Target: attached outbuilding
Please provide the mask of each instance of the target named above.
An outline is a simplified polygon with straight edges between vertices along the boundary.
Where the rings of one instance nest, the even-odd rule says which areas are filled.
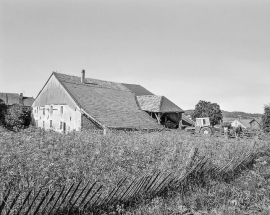
[[[168,128],[182,128],[182,115],[184,111],[164,96],[152,95],[140,95],[142,96],[137,96],[137,98],[140,108],[148,113],[152,118],[156,119],[158,123],[163,125]]]

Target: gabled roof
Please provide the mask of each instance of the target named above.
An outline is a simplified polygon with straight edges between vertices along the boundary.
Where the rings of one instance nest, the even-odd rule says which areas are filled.
[[[130,84],[126,84],[122,83],[122,85],[123,85],[137,96],[146,95],[155,95],[140,85]]]
[[[164,96],[150,95],[143,95],[141,96],[137,96],[138,103],[142,110],[152,112],[159,112],[163,113],[176,112],[184,112],[184,111],[168,99]]]
[[[140,109],[137,104],[135,96],[132,92],[120,83],[111,82],[94,79],[86,78],[86,83],[81,83],[80,77],[72,76],[58,73],[54,73],[55,76],[64,87],[75,100],[82,109],[99,123],[104,126],[111,128],[123,128],[146,129],[161,129],[162,127],[152,118],[145,112]]]

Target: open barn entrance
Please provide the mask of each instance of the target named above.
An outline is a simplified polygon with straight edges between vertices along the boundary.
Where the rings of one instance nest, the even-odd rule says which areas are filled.
[[[156,120],[157,120],[158,123],[166,127],[166,128],[175,129],[179,128],[179,124],[181,120],[181,117],[179,113],[163,113],[157,112],[159,113],[153,112],[147,112],[150,116]]]

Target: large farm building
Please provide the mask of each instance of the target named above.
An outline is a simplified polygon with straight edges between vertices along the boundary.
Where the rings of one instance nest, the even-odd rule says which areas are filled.
[[[37,96],[32,106],[33,110],[33,116],[36,126],[46,129],[50,129],[61,132],[77,131],[93,129],[101,129],[105,131],[109,129],[148,130],[154,130],[161,129],[165,127],[177,128],[182,125],[182,114],[184,111],[164,96],[157,96],[139,85],[128,84],[124,84],[94,79],[85,78],[85,72],[83,69],[81,77],[79,77],[53,72],[46,83]]]

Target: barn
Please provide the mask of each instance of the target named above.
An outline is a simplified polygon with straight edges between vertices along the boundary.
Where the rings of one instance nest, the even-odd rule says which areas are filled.
[[[74,76],[53,72],[37,96],[32,106],[33,110],[33,116],[36,126],[47,129],[63,132],[97,129],[101,129],[106,132],[107,129],[143,130],[152,130],[163,129],[162,125],[145,111],[140,108],[138,94],[139,90],[143,94],[149,91],[138,85],[130,85],[129,88],[124,84],[88,78],[85,78],[85,72],[83,69],[81,77]],[[164,105],[169,104],[165,97],[159,97],[161,101],[165,101]],[[177,109],[176,117],[180,118],[181,109]],[[173,117],[167,111],[165,115],[169,120]]]

